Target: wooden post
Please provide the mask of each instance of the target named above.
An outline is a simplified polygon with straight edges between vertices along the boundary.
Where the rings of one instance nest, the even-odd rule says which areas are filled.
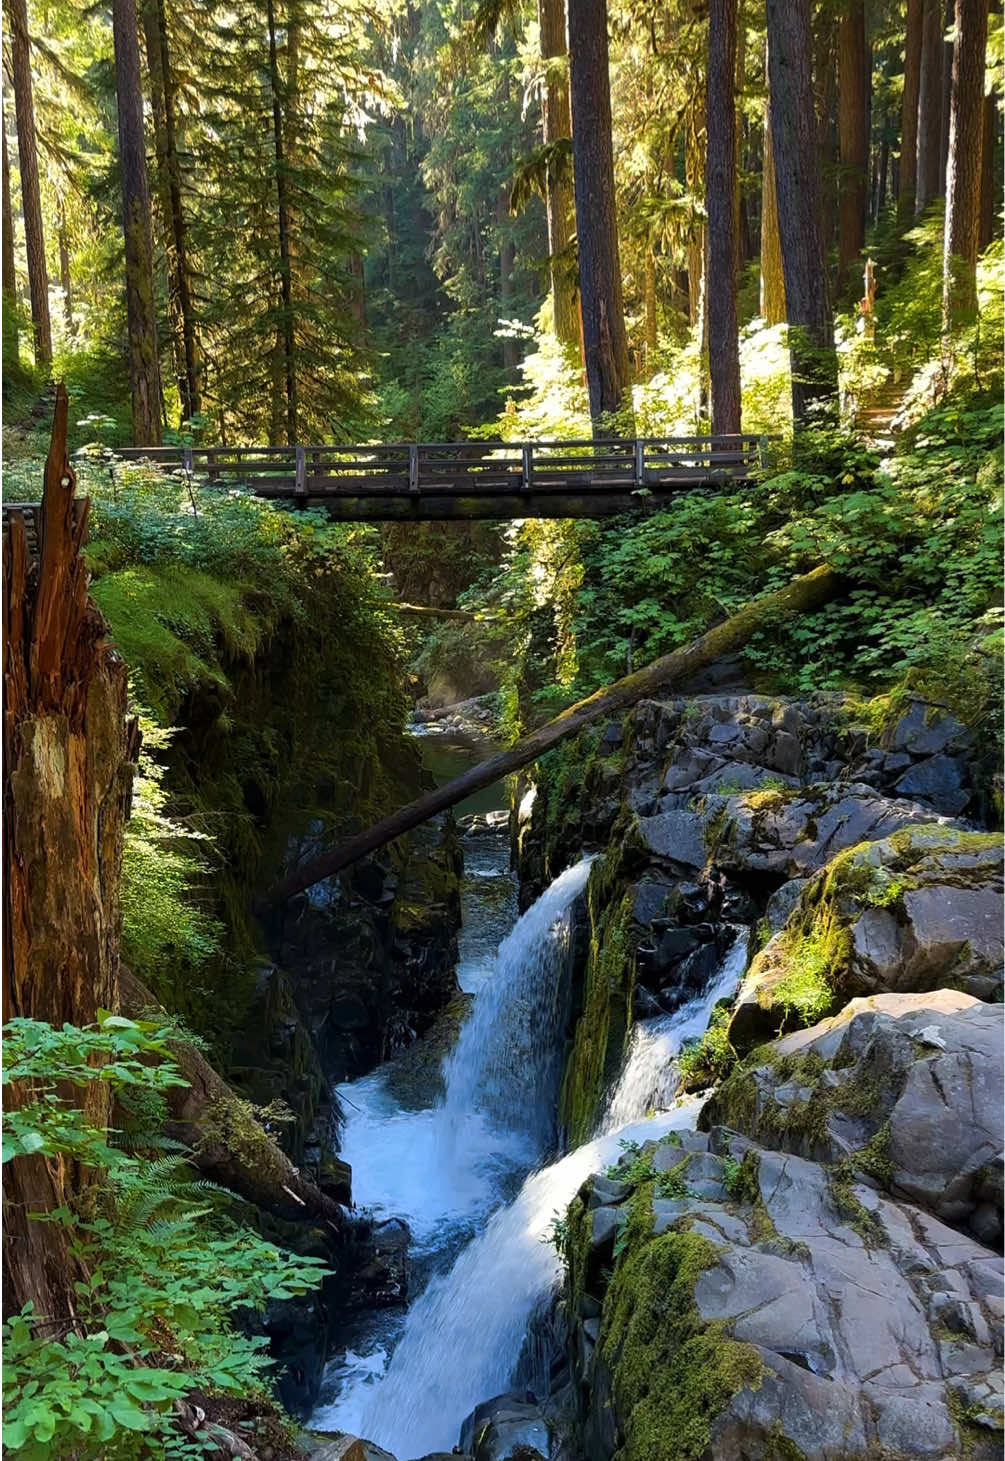
[[[644,440],[636,439],[634,443],[634,476],[636,489],[644,488],[645,478]]]
[[[411,444],[409,447],[409,492],[417,494],[419,491],[419,449],[417,444]]]
[[[305,451],[303,446],[296,446],[295,451],[295,495],[299,498],[306,497],[306,466]]]
[[[522,469],[521,490],[530,491],[532,486],[533,472],[533,447],[529,444],[523,444],[522,449]]]

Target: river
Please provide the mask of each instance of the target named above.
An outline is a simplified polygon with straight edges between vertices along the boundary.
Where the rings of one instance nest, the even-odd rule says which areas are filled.
[[[509,872],[505,828],[466,834],[458,983],[473,1001],[453,1049],[403,1095],[398,1061],[338,1088],[347,1114],[342,1154],[352,1165],[355,1202],[382,1217],[402,1217],[411,1228],[412,1300],[406,1312],[383,1310],[361,1315],[345,1328],[327,1373],[312,1428],[361,1434],[406,1461],[434,1450],[450,1450],[470,1409],[511,1385],[529,1323],[561,1277],[560,1261],[550,1238],[551,1226],[586,1177],[618,1157],[622,1141],[643,1140],[692,1123],[698,1103],[673,1104],[677,1084],[673,1058],[686,1038],[703,1031],[715,1001],[734,991],[742,972],[745,940],[740,936],[704,995],[673,1015],[636,1025],[622,1071],[595,1139],[562,1157],[556,1153],[555,1111],[567,1020],[574,902],[585,891],[592,859],[584,858],[561,874],[521,918],[516,916],[516,886]]]

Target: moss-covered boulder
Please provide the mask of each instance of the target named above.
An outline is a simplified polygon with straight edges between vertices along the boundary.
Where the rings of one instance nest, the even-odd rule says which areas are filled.
[[[984,999],[1001,998],[1005,901],[1003,893],[1001,834],[968,832],[941,824],[905,827],[889,837],[846,849],[802,886],[795,908],[755,961],[743,986],[730,1026],[730,1040],[740,1051],[795,1026],[813,1024],[853,996],[875,992],[923,991],[939,987],[955,987]]]
[[[766,1145],[830,1163],[843,1163],[846,1169],[897,1195],[926,1206],[945,1222],[965,1228],[990,1246],[1002,1246],[1002,1162],[1003,1006],[984,1003],[957,991],[943,990],[923,995],[889,994],[853,1000],[838,1016],[774,1043],[729,1077],[703,1108],[701,1125],[725,1124]]]
[[[586,1184],[570,1209],[565,1235],[569,1271],[566,1292],[583,1447],[587,1461],[838,1461],[946,1461],[999,1455],[1002,1421],[999,1362],[1001,1260],[931,1217],[877,1195],[868,1185],[798,1157],[769,1152],[719,1128],[706,1135],[682,1132],[627,1153],[618,1167]]]

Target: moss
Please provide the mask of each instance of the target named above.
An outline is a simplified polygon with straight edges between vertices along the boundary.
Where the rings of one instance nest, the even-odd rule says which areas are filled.
[[[851,1181],[846,1175],[843,1166],[831,1170],[828,1175],[828,1186],[835,1209],[844,1222],[857,1232],[869,1248],[884,1246],[886,1241],[886,1232],[880,1220],[863,1205],[855,1193]]]
[[[737,1054],[729,1039],[731,1005],[728,1000],[719,1003],[713,1011],[708,1028],[698,1040],[684,1049],[677,1060],[683,1091],[698,1090],[726,1079],[736,1064]]]
[[[599,1349],[611,1372],[614,1397],[625,1426],[624,1443],[618,1453],[619,1461],[695,1461],[705,1453],[715,1419],[739,1390],[759,1387],[765,1368],[755,1347],[731,1339],[724,1325],[703,1322],[694,1300],[694,1286],[703,1271],[716,1265],[719,1253],[712,1242],[692,1232],[672,1231],[653,1239],[650,1189],[644,1186],[634,1198],[622,1256],[617,1263],[605,1301]]]
[[[622,852],[617,847],[592,874],[588,888],[590,944],[584,983],[583,1008],[576,1022],[572,1046],[567,1059],[560,1101],[560,1119],[574,1145],[584,1141],[593,1129],[606,1088],[618,1072],[631,1019],[631,1002],[635,976],[635,953],[630,935],[631,901],[627,896],[616,896],[623,883]]]

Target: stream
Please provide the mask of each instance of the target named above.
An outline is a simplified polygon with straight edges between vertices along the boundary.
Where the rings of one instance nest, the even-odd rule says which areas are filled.
[[[694,1123],[699,1101],[672,1104],[677,1083],[673,1058],[687,1038],[703,1032],[715,1001],[734,992],[743,970],[746,941],[743,929],[704,994],[673,1014],[635,1025],[623,1069],[594,1139],[556,1159],[555,1115],[568,1010],[574,902],[585,889],[593,859],[586,857],[562,873],[521,917],[516,917],[516,887],[510,874],[506,827],[466,834],[458,983],[474,998],[455,1044],[438,1073],[402,1087],[399,1066],[409,1053],[338,1089],[347,1115],[341,1155],[352,1164],[355,1202],[381,1218],[404,1218],[411,1231],[411,1303],[406,1311],[379,1310],[360,1315],[345,1330],[328,1366],[312,1428],[363,1435],[404,1461],[455,1446],[462,1423],[474,1406],[511,1386],[529,1324],[562,1277],[559,1256],[550,1240],[552,1226],[587,1176],[617,1159],[624,1141],[648,1139]]]

